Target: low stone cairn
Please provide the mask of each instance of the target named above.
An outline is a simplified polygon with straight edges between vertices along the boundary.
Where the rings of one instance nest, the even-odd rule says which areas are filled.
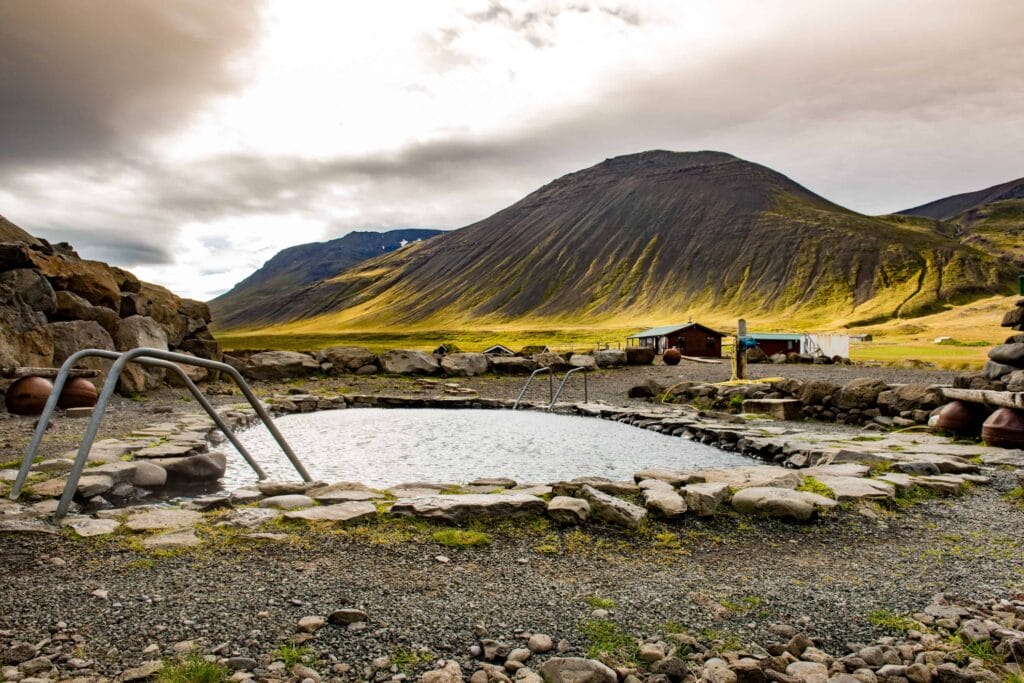
[[[1007,312],[1002,321],[1001,325],[1019,333],[1009,336],[1002,344],[994,346],[988,353],[988,360],[980,373],[965,374],[957,377],[954,383],[955,388],[1018,392],[1024,392],[1024,299],[1020,299],[1015,304],[1014,308]]]

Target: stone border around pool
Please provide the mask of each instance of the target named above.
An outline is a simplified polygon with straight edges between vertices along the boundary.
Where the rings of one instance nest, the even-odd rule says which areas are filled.
[[[111,533],[123,522],[132,531],[171,530],[170,545],[198,542],[189,527],[198,520],[185,512],[256,503],[258,508],[237,510],[241,526],[258,525],[278,516],[311,521],[347,522],[378,515],[378,503],[392,514],[458,523],[470,520],[546,514],[560,523],[583,523],[589,519],[629,527],[638,527],[649,513],[664,519],[715,515],[725,504],[744,514],[808,521],[842,503],[886,502],[916,489],[942,496],[957,495],[972,484],[987,484],[990,478],[980,475],[982,466],[1016,468],[1018,478],[1024,477],[1024,452],[955,443],[929,434],[893,434],[850,438],[761,419],[706,413],[675,407],[633,409],[598,403],[557,404],[556,412],[608,419],[738,452],[773,464],[689,471],[653,469],[636,472],[631,483],[593,477],[539,484],[521,483],[498,476],[474,481],[464,486],[430,482],[403,483],[380,494],[357,482],[270,482],[186,500],[179,515],[166,505],[136,506],[128,515],[124,509],[96,509],[94,515],[75,515],[64,521],[81,535]],[[148,426],[125,437],[97,442],[89,456],[91,466],[79,484],[78,496],[91,508],[111,508],[107,496],[127,500],[174,483],[215,480],[224,474],[226,454],[207,452],[210,443],[223,442],[223,437],[206,415],[184,414]],[[267,402],[277,415],[359,407],[398,408],[509,409],[512,401],[471,397],[382,396],[350,394],[331,397],[298,394],[273,397]],[[42,519],[53,512],[71,462],[72,452],[33,465],[32,495],[44,500],[30,504],[5,500],[0,506],[0,531],[56,531]],[[232,428],[243,428],[257,420],[251,408],[232,406],[219,411]],[[138,521],[136,517],[152,513],[157,521]],[[0,475],[9,482],[12,470]]]

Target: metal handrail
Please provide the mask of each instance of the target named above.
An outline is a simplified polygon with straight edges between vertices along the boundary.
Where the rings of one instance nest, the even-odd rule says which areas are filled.
[[[552,411],[558,398],[560,395],[567,381],[574,372],[584,371],[584,403],[589,402],[589,396],[588,377],[589,369],[585,367],[578,367],[569,370],[563,377],[558,389],[554,395],[548,408],[548,411]]]
[[[544,372],[549,372],[549,401],[553,404],[554,396],[554,384],[553,386],[554,375],[553,370],[549,367],[542,367],[533,371],[524,385],[515,402],[512,408],[513,411],[517,409],[526,393],[526,391],[537,374]]]
[[[308,482],[312,479],[251,389],[236,369],[224,363],[159,349],[137,348],[119,354],[109,372],[97,402],[55,513],[56,520],[62,518],[69,508],[107,405],[114,391],[119,378],[128,362],[146,363],[148,359],[154,359],[218,370],[227,374],[234,381],[304,481]],[[71,355],[62,366],[43,412],[39,420],[35,434],[22,464],[22,471],[30,466],[71,369],[80,359],[90,355],[108,357],[111,352],[94,349],[87,349]],[[219,417],[205,399],[203,407],[217,423]],[[19,470],[19,480],[23,483],[23,478]]]

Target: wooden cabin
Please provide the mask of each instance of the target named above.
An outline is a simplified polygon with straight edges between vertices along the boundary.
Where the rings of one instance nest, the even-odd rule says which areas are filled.
[[[797,333],[752,333],[747,336],[754,339],[758,348],[768,357],[780,353],[786,355],[793,353],[803,353],[803,339],[804,335]]]
[[[489,347],[482,352],[486,355],[511,356],[515,356],[515,352],[509,348],[501,344],[496,344]]]
[[[722,339],[725,334],[698,323],[689,322],[684,324],[671,325],[653,328],[631,335],[627,339],[627,345],[653,348],[658,355],[671,348],[677,349],[684,355],[699,357],[722,358]]]

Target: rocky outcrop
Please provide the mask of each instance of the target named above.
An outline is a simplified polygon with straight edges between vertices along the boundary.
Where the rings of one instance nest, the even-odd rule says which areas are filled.
[[[17,229],[4,231],[0,245],[0,366],[50,367],[61,364],[71,354],[84,348],[123,350],[143,346],[185,351],[200,357],[219,360],[222,354],[208,327],[212,317],[205,303],[180,298],[162,287],[142,282],[128,272],[101,262],[83,259],[67,244],[51,244]],[[133,392],[153,387],[162,376],[162,371],[142,370],[130,364],[124,379],[119,385],[122,391]],[[106,370],[111,362],[93,359],[82,362],[81,367]]]

